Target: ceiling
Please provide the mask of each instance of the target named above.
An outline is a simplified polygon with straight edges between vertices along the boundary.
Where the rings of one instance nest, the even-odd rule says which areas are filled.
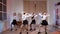
[[[26,1],[47,1],[45,0],[23,0]]]

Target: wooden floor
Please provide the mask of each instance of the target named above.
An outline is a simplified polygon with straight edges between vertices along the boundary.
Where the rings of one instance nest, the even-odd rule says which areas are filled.
[[[60,29],[56,28],[52,26],[48,26],[48,28],[47,33],[50,34],[60,34]],[[16,31],[7,30],[7,31],[0,33],[3,34],[19,34],[20,32],[19,27],[17,31]],[[35,31],[29,31],[29,34],[38,34],[39,30],[38,26]],[[41,28],[41,34],[46,34],[44,32],[44,28]],[[22,34],[26,34],[26,32],[22,32]]]

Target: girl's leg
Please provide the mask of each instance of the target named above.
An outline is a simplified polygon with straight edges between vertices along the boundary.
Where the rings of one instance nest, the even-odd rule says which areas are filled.
[[[31,25],[32,29],[33,31],[34,29],[34,24]]]
[[[27,34],[28,34],[28,23],[26,26],[26,30]]]
[[[17,25],[15,25],[14,28],[15,31],[17,31]]]
[[[36,30],[36,24],[33,24],[34,29],[32,30]]]
[[[39,26],[39,30],[38,34],[42,33],[40,31],[42,26],[40,24]]]
[[[24,26],[22,24],[20,28],[20,33],[18,34],[22,34],[22,31]]]
[[[32,29],[32,24],[30,24],[30,32]]]
[[[47,34],[47,26],[45,26],[45,34]]]
[[[12,30],[12,23],[11,25],[11,32]]]

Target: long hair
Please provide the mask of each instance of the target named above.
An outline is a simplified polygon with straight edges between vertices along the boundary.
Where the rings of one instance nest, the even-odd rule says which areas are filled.
[[[31,19],[35,18],[34,17],[33,15]]]

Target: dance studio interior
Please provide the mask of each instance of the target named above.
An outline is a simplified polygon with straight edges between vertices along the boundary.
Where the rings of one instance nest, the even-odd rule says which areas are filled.
[[[60,34],[60,0],[0,0],[0,34]]]

